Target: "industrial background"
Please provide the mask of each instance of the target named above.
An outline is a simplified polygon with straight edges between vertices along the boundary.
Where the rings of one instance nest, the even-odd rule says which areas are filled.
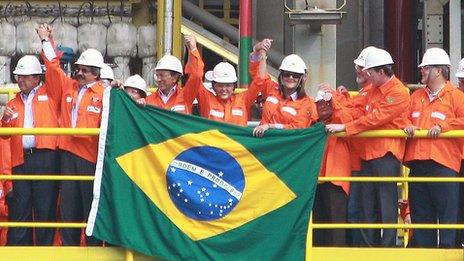
[[[106,57],[106,62],[114,64],[116,77],[123,79],[134,73],[141,73],[149,83],[153,86],[152,71],[157,58],[168,52],[181,57],[183,52],[181,33],[195,32],[205,38],[200,42],[203,56],[209,70],[220,60],[229,60],[245,68],[245,63],[238,62],[239,53],[246,58],[253,40],[260,40],[266,37],[274,40],[269,62],[276,68],[285,54],[296,53],[303,57],[310,67],[310,80],[306,85],[310,93],[319,82],[328,82],[334,85],[344,85],[352,89],[356,89],[352,61],[364,47],[371,45],[387,49],[394,57],[396,75],[406,83],[413,84],[418,82],[418,59],[426,48],[433,46],[442,47],[450,53],[453,72],[461,56],[462,38],[461,27],[462,2],[455,0],[349,0],[299,0],[227,0],[223,1],[207,0],[172,0],[154,1],[140,0],[118,1],[0,1],[0,83],[5,86],[12,83],[11,67],[15,65],[18,58],[25,54],[38,54],[41,45],[33,31],[37,24],[43,22],[51,23],[55,28],[56,36],[64,51],[75,56],[69,56],[70,61],[83,50],[90,47],[98,48]],[[242,69],[240,84],[246,85],[249,80]],[[252,32],[246,32],[247,26]]]

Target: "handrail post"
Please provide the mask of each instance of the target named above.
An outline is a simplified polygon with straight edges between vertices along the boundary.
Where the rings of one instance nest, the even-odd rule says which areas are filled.
[[[310,260],[312,259],[311,255],[313,254],[313,247],[314,249],[313,242],[313,214],[312,216],[313,211],[311,211],[309,219],[307,234],[306,251],[306,256],[305,260]]]
[[[125,261],[134,261],[134,255],[132,251],[128,249],[125,249]]]

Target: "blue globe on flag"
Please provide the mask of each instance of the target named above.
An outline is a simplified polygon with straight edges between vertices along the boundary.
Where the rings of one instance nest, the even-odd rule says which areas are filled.
[[[208,146],[202,146],[198,147],[193,147],[182,152],[171,162],[166,173],[167,181],[167,188],[171,199],[175,205],[184,215],[197,220],[207,221],[219,219],[229,214],[238,203],[242,197],[245,186],[245,181],[243,171],[241,167],[238,163],[230,154],[219,148]]]

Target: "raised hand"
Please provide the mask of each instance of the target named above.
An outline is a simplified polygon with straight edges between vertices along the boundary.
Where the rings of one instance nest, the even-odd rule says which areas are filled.
[[[193,35],[185,35],[184,37],[185,43],[189,51],[193,51],[193,50],[197,49],[197,41],[195,36]]]

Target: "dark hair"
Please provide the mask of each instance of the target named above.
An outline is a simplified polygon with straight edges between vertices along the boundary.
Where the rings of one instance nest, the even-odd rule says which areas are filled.
[[[170,70],[166,70],[170,73],[171,77],[173,77],[177,76],[177,80],[176,81],[177,83],[181,80],[182,74],[178,72]]]
[[[100,78],[100,72],[101,68],[92,66],[89,66],[90,72],[94,75],[98,77],[99,80]]]
[[[448,81],[449,81],[450,77],[450,69],[448,65],[434,65],[433,67],[440,69],[441,69],[443,77]]]
[[[297,89],[297,98],[299,99],[307,96],[307,95],[304,88],[304,83],[303,78],[305,74],[301,74],[298,84]],[[280,72],[278,77],[278,81],[279,89],[280,93],[283,94],[283,89],[282,76],[282,72]],[[306,69],[305,72],[306,74]]]
[[[212,81],[211,84],[214,89],[214,85],[218,82]],[[237,86],[237,82],[233,83],[234,85],[234,91]],[[228,83],[224,83],[222,84],[226,84]]]
[[[394,72],[392,68],[392,65],[384,65],[380,66],[371,68],[375,71],[378,72],[381,70],[383,70],[386,76],[390,77],[394,75]]]
[[[139,89],[135,88],[139,94],[142,98],[146,98],[147,95],[146,92],[143,91]]]

